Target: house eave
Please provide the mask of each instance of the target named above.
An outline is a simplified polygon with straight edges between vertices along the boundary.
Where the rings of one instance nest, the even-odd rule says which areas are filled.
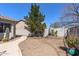
[[[12,24],[16,24],[17,21],[13,20],[5,19],[0,18],[0,22],[8,23]]]

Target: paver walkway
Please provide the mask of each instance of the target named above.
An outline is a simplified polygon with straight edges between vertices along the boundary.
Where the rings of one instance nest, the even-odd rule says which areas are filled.
[[[4,43],[0,44],[0,52],[4,51],[2,52],[5,52],[0,56],[22,56],[19,46],[18,46],[20,42],[24,41],[24,39],[25,41],[27,37],[25,36],[21,36],[23,37],[16,38],[15,40]]]

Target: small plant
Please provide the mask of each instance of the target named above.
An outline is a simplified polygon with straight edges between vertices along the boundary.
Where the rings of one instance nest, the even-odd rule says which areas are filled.
[[[68,47],[67,52],[71,55],[77,55],[77,49],[79,44],[79,40],[78,37],[72,36],[70,36],[66,38],[66,42],[68,46],[67,49]]]
[[[58,30],[57,32],[56,30],[55,35],[57,37]]]
[[[54,36],[54,30],[52,30],[51,35]]]
[[[10,29],[6,28],[3,39],[3,42],[5,42],[9,40],[9,30]]]
[[[67,36],[66,42],[69,47],[72,48],[72,47],[76,47],[77,44],[78,46],[79,42],[79,39],[77,37],[73,36],[69,36],[68,38]]]
[[[9,40],[9,38],[8,34],[4,33],[3,42],[5,42]]]

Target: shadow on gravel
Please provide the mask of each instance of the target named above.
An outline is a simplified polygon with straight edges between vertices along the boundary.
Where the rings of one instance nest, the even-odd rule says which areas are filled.
[[[65,47],[58,47],[61,49],[65,51],[67,51],[67,48]]]

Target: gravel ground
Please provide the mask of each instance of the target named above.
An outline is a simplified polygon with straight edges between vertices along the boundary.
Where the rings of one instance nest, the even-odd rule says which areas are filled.
[[[36,37],[29,37],[29,38],[19,44],[19,46],[21,50],[23,56],[65,56],[66,54],[64,50],[63,51],[64,44],[63,43],[63,39],[58,38],[60,39],[56,38],[57,39],[50,37],[46,38]]]

